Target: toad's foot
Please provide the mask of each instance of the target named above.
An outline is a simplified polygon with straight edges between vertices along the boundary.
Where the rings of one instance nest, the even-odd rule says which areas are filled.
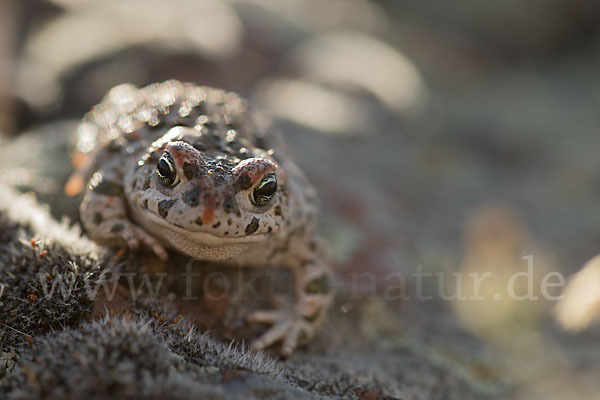
[[[160,242],[153,236],[143,229],[132,222],[128,215],[128,210],[125,198],[123,196],[123,186],[120,169],[121,160],[115,160],[96,173],[90,181],[86,195],[80,207],[82,221],[92,239],[98,243],[109,245],[125,245],[133,250],[137,250],[141,244],[149,248],[163,261],[168,258],[168,254]]]
[[[288,310],[269,310],[267,311],[258,311],[251,314],[247,317],[248,322],[264,323],[273,325],[267,331],[252,343],[251,347],[255,350],[261,350],[280,340],[284,340],[280,352],[284,356],[290,356],[297,346],[308,340],[313,334],[316,327],[316,324],[301,317],[296,317]]]
[[[326,295],[305,295],[298,303],[293,311],[288,309],[256,311],[250,314],[246,319],[250,322],[270,324],[273,325],[266,332],[253,342],[251,346],[255,350],[261,350],[280,340],[283,341],[280,353],[285,356],[291,355],[297,346],[306,342],[313,336],[324,316],[324,311],[331,300],[331,297]]]
[[[141,228],[124,219],[106,221],[99,225],[92,238],[100,242],[105,241],[115,243],[125,243],[130,250],[139,250],[140,243],[152,250],[161,260],[165,261],[168,257],[168,253],[159,241],[145,231]]]

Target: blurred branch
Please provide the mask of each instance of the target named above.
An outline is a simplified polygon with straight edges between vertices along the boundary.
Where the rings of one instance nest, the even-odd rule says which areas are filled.
[[[11,83],[13,79],[13,64],[14,26],[16,18],[16,1],[12,0],[3,0],[0,4],[0,136],[12,130],[14,121],[13,118],[13,109],[14,105],[12,99],[13,88]]]

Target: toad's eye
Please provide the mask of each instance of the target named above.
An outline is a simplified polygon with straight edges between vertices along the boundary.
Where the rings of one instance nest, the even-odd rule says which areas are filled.
[[[164,186],[175,186],[179,181],[175,167],[174,162],[171,156],[168,152],[165,152],[158,161],[156,169],[156,173],[159,180]]]
[[[253,195],[253,199],[254,203],[258,206],[265,206],[271,201],[275,194],[277,190],[277,180],[275,174],[272,173],[265,176],[258,186],[254,190]]]

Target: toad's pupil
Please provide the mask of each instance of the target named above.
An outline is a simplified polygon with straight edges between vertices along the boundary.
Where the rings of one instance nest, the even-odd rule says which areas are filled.
[[[176,183],[177,174],[173,165],[173,161],[168,153],[165,153],[158,161],[156,169],[158,177],[161,183],[166,186],[170,186]]]
[[[264,184],[257,189],[256,194],[256,195],[260,196],[264,196],[268,197],[272,196],[275,192],[277,188],[277,182],[274,180],[270,180]]]
[[[171,166],[168,162],[161,158],[158,163],[158,170],[159,174],[163,177],[168,177],[172,172]]]
[[[254,189],[253,197],[255,204],[259,206],[264,206],[268,204],[271,200],[275,194],[277,190],[277,181],[275,175],[272,174],[267,176],[255,190]]]

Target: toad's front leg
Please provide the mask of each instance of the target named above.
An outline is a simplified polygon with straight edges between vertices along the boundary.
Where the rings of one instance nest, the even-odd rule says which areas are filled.
[[[282,355],[289,356],[299,344],[306,342],[311,338],[324,318],[333,298],[333,272],[331,264],[320,246],[315,246],[313,241],[313,246],[308,246],[301,256],[294,257],[290,264],[294,274],[296,299],[293,309],[269,310],[255,312],[249,315],[247,319],[251,322],[266,323],[272,325],[270,329],[252,343],[253,349],[258,350],[265,348],[279,340],[284,340],[280,351]]]
[[[109,245],[125,245],[134,250],[139,248],[140,243],[150,248],[162,261],[168,258],[167,252],[158,240],[128,219],[126,201],[123,194],[122,177],[119,165],[109,163],[92,176],[80,207],[82,222],[91,238],[98,243]]]

